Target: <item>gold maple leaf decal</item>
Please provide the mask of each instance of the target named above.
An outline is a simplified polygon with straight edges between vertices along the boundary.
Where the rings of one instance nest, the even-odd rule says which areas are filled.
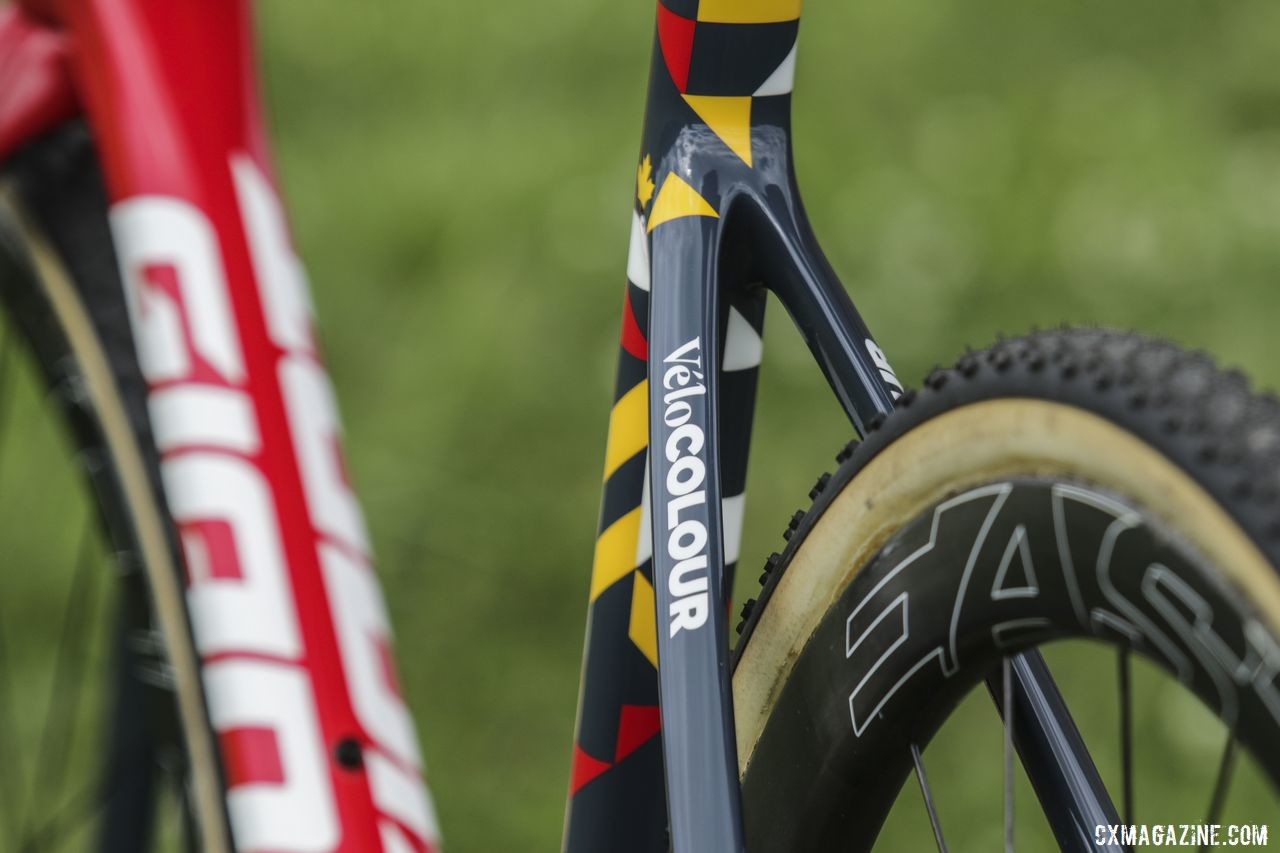
[[[637,196],[642,207],[647,204],[654,194],[655,187],[652,177],[652,167],[650,157],[646,154],[637,169]]]

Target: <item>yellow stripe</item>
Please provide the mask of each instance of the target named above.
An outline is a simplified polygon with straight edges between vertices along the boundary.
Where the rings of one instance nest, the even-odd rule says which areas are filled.
[[[647,380],[643,380],[620,398],[614,406],[610,417],[603,479],[607,480],[622,464],[647,446],[648,418]]]
[[[750,122],[752,97],[699,96],[686,94],[682,97],[715,134],[748,165],[752,167],[751,134]]]
[[[655,594],[652,586],[642,573],[636,571],[633,575],[634,579],[629,626],[629,636],[632,641],[648,659],[655,668],[658,667],[655,604]]]
[[[700,0],[697,15],[698,21],[722,23],[768,23],[795,20],[800,16],[802,0]]]
[[[636,550],[640,526],[641,508],[637,507],[611,525],[601,533],[597,541],[593,563],[589,601],[594,602],[603,591],[622,578],[636,566]]]
[[[679,218],[695,216],[718,218],[718,213],[694,188],[676,173],[671,172],[666,177],[650,211],[647,229],[650,233],[661,224]]]

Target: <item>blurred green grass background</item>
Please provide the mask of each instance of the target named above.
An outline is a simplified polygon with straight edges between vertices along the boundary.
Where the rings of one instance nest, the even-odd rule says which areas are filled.
[[[616,353],[633,185],[654,11],[648,2],[343,3],[335,0],[265,0],[259,7],[266,92],[283,189],[314,288],[323,339],[347,425],[350,469],[365,506],[397,633],[403,689],[416,712],[448,849],[457,851],[550,850],[559,846],[604,442]],[[810,3],[802,26],[795,106],[798,167],[809,211],[831,259],[905,382],[995,336],[1066,321],[1138,328],[1210,350],[1272,389],[1280,382],[1280,75],[1280,5],[1273,0],[1039,0],[867,0]],[[783,315],[772,309],[751,473],[740,598],[752,591],[760,560],[779,544],[784,522],[851,432]],[[1151,800],[1184,797],[1189,778],[1209,772],[1216,751],[1186,734],[1200,728],[1196,710],[1160,700],[1141,720],[1159,761]],[[994,849],[999,831],[977,811],[943,805],[959,849]],[[995,728],[987,709],[962,714],[956,746],[936,745],[940,777]],[[67,488],[48,486],[30,442],[18,474],[60,503]],[[973,771],[968,784],[999,805],[998,731],[990,771]],[[1094,696],[1090,667],[1065,665],[1064,689]],[[895,850],[929,844],[918,820],[896,837]],[[40,565],[40,556],[13,550],[15,566]],[[24,535],[34,541],[47,524],[31,522]],[[1179,756],[1195,772],[1168,770]]]
[[[265,78],[281,174],[299,245],[311,272],[325,342],[348,429],[351,468],[366,507],[397,630],[404,687],[417,715],[446,838],[454,851],[555,849],[561,828],[590,561],[619,321],[628,225],[654,13],[652,3],[556,0],[478,4],[269,0],[261,5]],[[897,0],[893,2],[809,2],[802,25],[795,105],[798,169],[811,215],[833,263],[905,381],[1002,333],[1065,321],[1135,327],[1209,349],[1272,388],[1280,381],[1280,286],[1280,5],[1271,0],[1131,0],[1123,5],[1101,0]],[[748,504],[741,591],[749,594],[758,561],[779,544],[782,525],[850,432],[783,314],[771,313]]]

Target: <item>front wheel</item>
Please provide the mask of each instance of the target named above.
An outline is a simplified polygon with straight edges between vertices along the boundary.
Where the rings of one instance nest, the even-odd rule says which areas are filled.
[[[0,849],[22,851],[95,850],[128,853],[153,850],[230,851],[222,772],[204,700],[185,600],[178,541],[163,504],[158,454],[147,419],[146,388],[136,355],[108,223],[107,199],[90,136],[78,121],[58,129],[4,163],[0,171],[0,459],[1,527],[8,556],[0,582]],[[78,478],[52,453],[46,469],[33,450],[54,423],[65,433]],[[37,379],[6,380],[6,358],[26,351]],[[41,396],[57,406],[45,422],[35,416]],[[67,560],[65,540],[81,535],[84,544]],[[36,425],[14,424],[29,413]]]
[[[1108,743],[1109,791],[1125,824],[1167,819],[1133,773],[1146,731],[1134,732],[1135,691],[1128,673],[1130,655],[1152,662],[1213,712],[1223,728],[1223,760],[1203,767],[1205,799],[1177,823],[1221,821],[1237,744],[1272,786],[1280,777],[1280,403],[1250,393],[1243,378],[1164,341],[1104,330],[1064,330],[1005,341],[936,372],[863,442],[842,454],[838,472],[819,481],[817,500],[792,530],[784,554],[771,556],[761,600],[750,610],[736,655],[733,685],[747,832],[752,851],[871,849],[919,755],[971,689],[1019,652],[1064,640],[1091,640],[1119,648],[1102,657],[1121,677],[1065,673],[1086,684],[1088,701],[1117,703],[1122,731]],[[973,750],[959,765],[928,774],[973,779],[987,758]],[[1247,792],[1260,824],[1274,814],[1277,801],[1270,790]],[[935,808],[930,819],[935,834],[948,829]]]

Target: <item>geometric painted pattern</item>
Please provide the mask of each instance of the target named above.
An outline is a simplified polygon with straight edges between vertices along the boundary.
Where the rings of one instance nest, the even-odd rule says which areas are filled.
[[[655,233],[721,217],[699,168],[654,149],[671,138],[658,128],[686,126],[699,132],[700,145],[723,161],[754,167],[752,121],[778,115],[785,102],[756,100],[789,96],[793,82],[800,0],[660,0],[657,10],[656,66],[651,83],[644,149],[636,170],[614,400],[605,451],[602,506],[592,567],[581,699],[573,754],[565,851],[587,853],[605,849],[625,853],[663,849],[666,829],[658,699],[658,629],[648,496],[648,312],[656,260],[650,256]],[[763,296],[733,296],[723,317],[720,383],[722,420],[749,424],[762,350]],[[724,557],[729,572],[737,561],[743,519],[747,430],[735,429],[722,436]]]
[[[702,0],[698,5],[697,20],[704,22],[752,24],[785,22],[799,18],[801,12],[802,0]]]
[[[683,99],[706,124],[711,131],[748,165],[752,165],[750,130],[752,96],[723,96],[683,94]]]
[[[675,172],[670,172],[664,180],[650,211],[647,230],[651,232],[659,226],[673,220],[693,216],[718,218],[718,213],[688,182]]]

